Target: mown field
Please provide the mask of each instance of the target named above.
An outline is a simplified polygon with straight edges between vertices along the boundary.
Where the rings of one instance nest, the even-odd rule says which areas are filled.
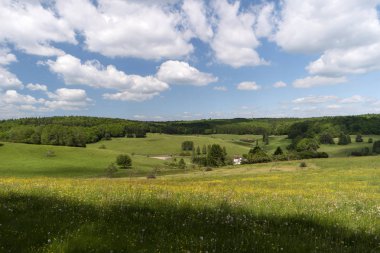
[[[338,158],[306,160],[307,167],[301,169],[298,161],[226,167],[207,172],[192,168],[182,172],[165,167],[165,162],[150,156],[171,155],[176,156],[181,152],[180,145],[183,140],[192,140],[198,145],[217,143],[224,146],[233,153],[247,152],[249,148],[239,135],[186,136],[149,135],[147,139],[118,139],[90,145],[86,148],[59,147],[6,143],[0,150],[0,252],[317,252],[380,252],[380,156],[354,158],[346,156],[347,148],[362,148],[366,143],[343,146],[327,146]],[[117,178],[105,178],[104,168],[120,153],[133,154],[134,170],[117,172]],[[284,137],[271,137],[268,150],[289,143]],[[155,179],[146,179],[144,172],[148,172],[155,166],[161,166],[164,171]],[[55,157],[45,157],[48,150],[54,151]],[[259,136],[243,136],[246,140]],[[103,143],[107,149],[98,149]]]

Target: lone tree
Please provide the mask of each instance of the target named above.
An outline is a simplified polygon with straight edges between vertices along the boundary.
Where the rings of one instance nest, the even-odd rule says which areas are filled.
[[[132,167],[132,160],[129,155],[123,154],[122,154],[118,156],[116,160],[116,164],[121,168],[123,169],[127,169]]]
[[[201,154],[201,151],[199,146],[197,146],[196,153],[198,156]]]
[[[210,146],[210,150],[207,154],[207,163],[209,166],[216,167],[225,165],[226,157],[222,147],[221,146],[217,144],[212,144],[214,145]]]
[[[178,167],[181,169],[186,169],[186,164],[183,158],[182,157],[178,163]]]

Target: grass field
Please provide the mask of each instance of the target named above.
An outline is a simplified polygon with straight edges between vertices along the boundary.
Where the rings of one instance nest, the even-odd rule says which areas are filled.
[[[380,157],[345,159],[309,160],[307,169],[298,169],[298,162],[291,162],[221,169],[206,173],[202,172],[179,175],[162,176],[155,180],[148,180],[144,178],[120,179],[14,178],[0,178],[0,251],[7,252],[380,252]]]
[[[216,143],[226,146],[227,151],[240,154],[248,151],[249,147],[242,139],[253,139],[261,136],[218,135],[204,136],[172,136],[155,134],[145,139],[117,139],[89,145],[85,148],[56,147],[6,143],[0,149],[0,252],[319,252],[380,252],[380,156],[353,158],[346,155],[350,148],[359,149],[369,144],[365,143],[342,146],[322,145],[321,150],[326,150],[337,158],[306,160],[307,168],[300,169],[298,161],[226,167],[208,172],[195,169],[182,171],[166,167],[165,162],[151,156],[177,155],[181,152],[180,145],[183,140],[193,140],[196,145]],[[116,178],[105,178],[104,169],[121,153],[133,154],[134,169],[119,171]],[[284,147],[290,142],[283,136],[270,137],[270,145],[264,147],[270,152],[280,145]],[[145,174],[157,166],[163,169],[156,179],[146,179]],[[45,157],[48,150],[54,151],[55,157]],[[107,149],[98,149],[103,143]]]

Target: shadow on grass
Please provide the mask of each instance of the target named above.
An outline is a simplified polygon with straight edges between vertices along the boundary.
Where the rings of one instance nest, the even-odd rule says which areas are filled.
[[[305,217],[289,217],[263,216],[232,209],[226,204],[214,209],[198,209],[188,206],[179,207],[172,203],[161,202],[143,203],[115,203],[109,206],[101,207],[49,197],[41,197],[12,194],[0,197],[0,252],[207,252],[335,252],[369,252],[380,252],[380,239],[374,235],[362,233],[356,233],[339,227],[327,225]]]

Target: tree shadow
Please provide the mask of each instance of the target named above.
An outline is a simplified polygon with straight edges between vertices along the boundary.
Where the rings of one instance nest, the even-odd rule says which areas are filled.
[[[59,199],[52,197],[40,197],[10,193],[0,197],[0,252],[186,252],[335,252],[380,252],[380,238],[375,235],[362,232],[354,232],[341,227],[327,224],[327,222],[314,220],[309,217],[282,217],[266,215],[261,215],[231,208],[226,204],[222,204],[217,208],[196,208],[189,206],[177,205],[172,202],[160,201],[135,203],[125,202],[102,207],[68,200]]]

